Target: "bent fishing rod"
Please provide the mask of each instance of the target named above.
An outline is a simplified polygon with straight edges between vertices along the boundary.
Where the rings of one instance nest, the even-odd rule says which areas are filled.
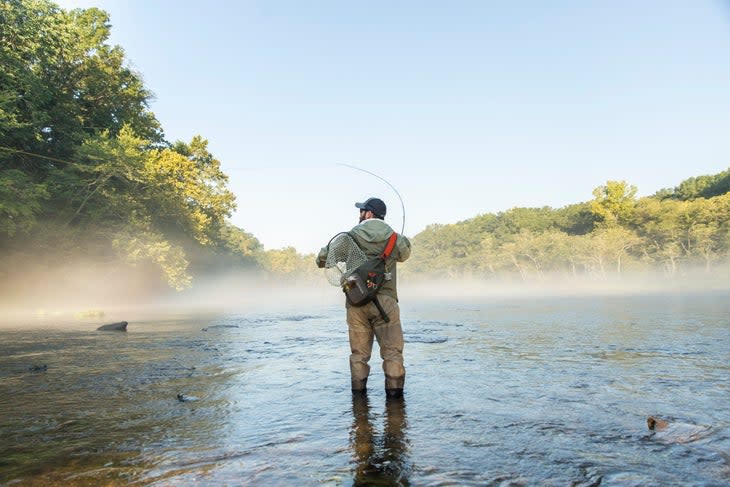
[[[337,165],[346,167],[366,173],[384,182],[394,191],[398,198],[400,202],[402,210],[402,224],[401,235],[405,234],[404,233],[405,223],[405,208],[403,200],[400,194],[396,188],[389,182],[384,178],[375,173],[365,169],[349,164],[341,163],[337,163]]]

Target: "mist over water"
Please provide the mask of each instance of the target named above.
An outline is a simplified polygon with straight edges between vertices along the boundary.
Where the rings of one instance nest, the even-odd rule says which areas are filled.
[[[107,482],[152,485],[234,484],[279,485],[631,485],[724,485],[730,482],[730,421],[728,399],[730,293],[724,290],[689,292],[678,289],[638,294],[567,288],[540,293],[517,286],[492,290],[469,283],[438,293],[429,286],[403,286],[400,293],[406,346],[406,393],[403,401],[387,402],[376,344],[367,398],[353,398],[349,390],[348,345],[341,292],[327,285],[307,288],[240,285],[232,281],[212,282],[161,304],[139,309],[126,334],[95,332],[96,325],[118,318],[110,314],[101,319],[46,318],[5,326],[0,335],[0,485],[17,479],[26,484],[94,485]],[[679,427],[666,432],[649,432],[645,421],[650,414],[666,418]],[[121,318],[134,313],[132,306],[118,311]],[[197,307],[205,315],[185,313]]]
[[[336,287],[328,285],[324,276],[316,268],[308,278],[274,276],[254,271],[227,270],[196,277],[189,289],[178,291],[171,289],[161,278],[159,269],[153,265],[132,267],[119,262],[115,264],[77,257],[60,264],[43,265],[27,257],[16,262],[6,262],[2,270],[3,281],[0,285],[0,327],[12,323],[24,325],[75,322],[84,317],[94,320],[148,319],[155,317],[196,313],[222,313],[296,309],[313,305],[324,306],[341,303],[343,297]],[[730,290],[730,276],[720,273],[708,273],[699,268],[670,279],[658,273],[627,273],[620,279],[601,280],[564,274],[547,274],[540,279],[521,280],[517,274],[490,279],[470,278],[448,278],[436,272],[429,276],[404,274],[399,280],[399,294],[407,302],[414,299],[426,301],[457,297],[479,298],[631,295],[644,295],[662,293],[697,293]]]

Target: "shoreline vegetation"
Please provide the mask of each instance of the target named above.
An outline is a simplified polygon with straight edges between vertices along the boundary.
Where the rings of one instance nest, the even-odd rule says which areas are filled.
[[[0,307],[43,300],[67,302],[74,297],[90,302],[118,298],[128,302],[178,292],[181,296],[219,277],[243,275],[268,287],[282,281],[321,282],[312,254],[300,255],[293,247],[266,250],[255,236],[228,222],[236,206],[234,194],[227,188],[228,178],[201,135],[186,141],[169,141],[149,106],[152,96],[139,74],[130,68],[122,47],[109,45],[110,19],[106,12],[93,8],[67,11],[46,0],[13,0],[0,4],[0,279]],[[447,294],[453,289],[482,289],[558,290],[561,285],[626,290],[641,282],[640,290],[652,289],[657,282],[674,289],[721,285],[730,277],[730,169],[717,174],[696,176],[648,197],[637,197],[637,188],[624,181],[609,181],[593,190],[594,199],[560,208],[514,208],[495,214],[483,214],[458,223],[431,225],[413,237],[413,257],[402,266],[403,284]]]

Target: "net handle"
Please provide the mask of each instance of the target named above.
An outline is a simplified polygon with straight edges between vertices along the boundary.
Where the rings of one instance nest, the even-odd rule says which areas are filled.
[[[331,244],[333,240],[339,236],[344,234],[349,236],[352,240],[352,237],[349,232],[340,232],[336,234],[329,240],[329,241],[326,246],[327,250],[329,251],[330,244]]]

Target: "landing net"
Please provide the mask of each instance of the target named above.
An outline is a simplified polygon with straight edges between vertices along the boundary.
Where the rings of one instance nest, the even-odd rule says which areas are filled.
[[[336,235],[332,238],[328,245],[328,251],[327,258],[325,262],[325,275],[329,283],[334,286],[341,286],[344,281],[349,275],[353,271],[367,260],[367,258],[350,235],[344,232]]]

